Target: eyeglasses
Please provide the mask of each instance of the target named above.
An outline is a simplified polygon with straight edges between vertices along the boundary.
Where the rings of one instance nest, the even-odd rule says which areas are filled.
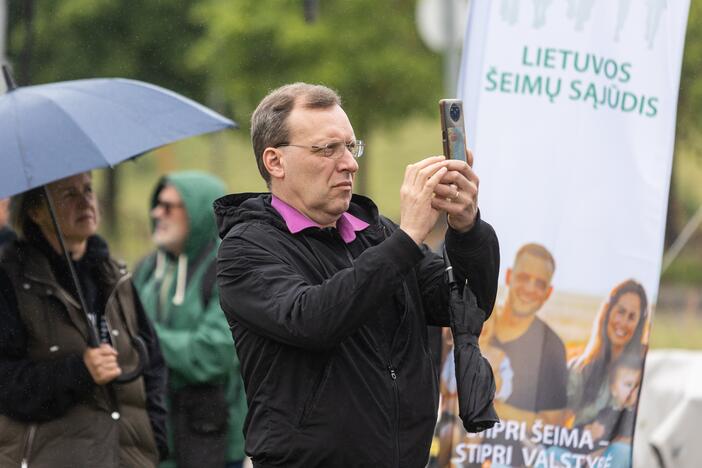
[[[343,141],[336,141],[328,143],[324,145],[302,145],[283,143],[275,145],[275,148],[290,146],[309,149],[313,153],[321,154],[323,156],[330,159],[339,159],[344,154],[343,149],[347,149],[352,155],[355,158],[359,158],[363,155],[365,146],[364,142],[361,140],[351,140],[347,142]]]
[[[157,200],[155,206],[154,204],[154,209],[160,207],[163,209],[165,216],[170,216],[173,210],[177,208],[183,208],[185,204],[181,203],[172,202],[161,200]]]

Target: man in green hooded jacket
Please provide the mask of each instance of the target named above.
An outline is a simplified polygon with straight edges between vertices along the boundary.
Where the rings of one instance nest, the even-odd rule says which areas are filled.
[[[233,342],[226,319],[220,307],[219,296],[215,283],[215,258],[219,242],[212,207],[212,201],[226,193],[225,186],[218,178],[199,172],[189,171],[170,174],[159,181],[151,198],[152,238],[158,249],[139,263],[134,276],[134,282],[146,311],[153,321],[169,371],[169,432],[172,458],[160,466],[165,467],[240,467],[244,456],[242,426],[246,411],[245,394]]]

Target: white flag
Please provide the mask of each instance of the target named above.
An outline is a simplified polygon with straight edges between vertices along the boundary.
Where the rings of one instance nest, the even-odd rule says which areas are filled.
[[[689,0],[505,0],[497,1],[473,0],[468,24],[458,94],[463,99],[468,143],[475,153],[475,169],[481,181],[479,203],[483,217],[495,227],[501,244],[502,264],[498,304],[481,338],[481,350],[491,360],[497,383],[496,408],[503,422],[484,434],[469,436],[442,417],[437,428],[434,464],[476,467],[489,460],[492,466],[629,466],[642,363],[647,347],[651,310],[658,292],[673,149],[679,81]],[[452,398],[444,391],[442,402]],[[452,411],[442,404],[445,416]]]

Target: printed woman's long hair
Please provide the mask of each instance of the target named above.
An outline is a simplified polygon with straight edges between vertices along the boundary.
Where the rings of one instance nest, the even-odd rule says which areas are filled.
[[[599,383],[606,375],[612,359],[612,346],[607,331],[607,325],[613,308],[624,294],[633,293],[640,298],[640,317],[633,335],[624,348],[623,353],[641,353],[644,336],[648,321],[648,302],[645,290],[640,283],[632,279],[628,279],[615,287],[601,307],[594,322],[589,340],[582,354],[573,360],[571,364],[571,372],[578,372],[583,375],[584,389],[582,405],[595,401],[600,387]]]

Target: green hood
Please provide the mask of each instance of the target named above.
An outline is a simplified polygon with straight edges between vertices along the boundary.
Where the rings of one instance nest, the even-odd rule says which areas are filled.
[[[160,179],[151,197],[151,210],[155,207],[160,191],[167,185],[174,186],[182,198],[189,220],[189,233],[185,245],[184,253],[190,258],[194,258],[206,246],[218,240],[214,214],[212,206],[213,201],[226,193],[225,183],[213,176],[200,171],[183,171],[169,174]],[[152,219],[152,231],[155,226]]]
[[[183,254],[177,257],[166,255],[162,250],[148,256],[139,264],[134,274],[134,282],[144,308],[156,331],[162,352],[169,369],[169,393],[179,391],[188,386],[206,384],[223,385],[228,411],[227,448],[227,461],[241,460],[244,456],[243,424],[246,413],[246,401],[237,358],[228,324],[219,304],[219,293],[214,284],[214,275],[207,279],[212,271],[219,242],[212,203],[225,193],[225,185],[217,178],[201,172],[186,171],[169,174],[160,180],[151,198],[151,207],[155,206],[160,191],[167,185],[175,187],[183,201],[189,222],[189,233]],[[175,464],[172,458],[160,464],[160,468],[172,468]],[[164,276],[169,275],[169,283],[162,289]],[[172,436],[169,445],[174,451]]]

